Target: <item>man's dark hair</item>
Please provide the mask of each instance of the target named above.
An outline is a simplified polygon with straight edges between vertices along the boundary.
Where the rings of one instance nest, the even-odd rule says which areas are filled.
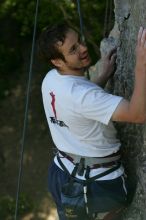
[[[59,50],[57,46],[57,42],[62,42],[62,44],[64,43],[66,35],[69,31],[71,28],[70,26],[65,23],[61,23],[63,24],[57,24],[51,27],[46,27],[44,31],[42,33],[40,37],[38,47],[38,51],[40,58],[41,58],[50,63],[51,63],[51,59],[61,59],[65,61],[65,57],[64,56]]]

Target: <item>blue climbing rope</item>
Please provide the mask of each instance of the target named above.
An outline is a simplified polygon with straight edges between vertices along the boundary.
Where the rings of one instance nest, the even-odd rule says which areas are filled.
[[[84,42],[85,39],[83,29],[83,20],[81,12],[80,1],[81,0],[77,0],[77,6],[79,18],[80,26],[80,31],[81,37]]]
[[[16,196],[15,213],[14,220],[17,220],[18,210],[18,206],[20,190],[21,182],[22,172],[23,162],[24,148],[26,132],[27,125],[28,119],[28,111],[30,95],[30,91],[32,78],[32,69],[34,57],[34,53],[35,43],[36,36],[37,20],[38,14],[39,0],[37,0],[36,3],[35,15],[34,20],[34,24],[33,37],[32,42],[31,55],[30,59],[29,74],[27,86],[26,102],[25,107],[24,119],[23,126],[22,135],[22,139],[20,149],[20,154],[19,171],[18,176],[17,189]]]

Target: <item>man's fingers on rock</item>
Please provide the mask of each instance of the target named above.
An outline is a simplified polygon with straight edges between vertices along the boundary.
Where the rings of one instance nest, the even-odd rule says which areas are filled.
[[[146,29],[144,29],[141,37],[141,44],[143,47],[146,41]]]
[[[115,62],[116,58],[117,58],[117,54],[115,52],[111,57],[111,61],[114,62]]]
[[[141,39],[143,32],[143,27],[140,27],[138,34],[138,43],[140,44],[141,43]]]
[[[108,58],[111,59],[111,57],[115,52],[116,54],[117,48],[116,47],[112,49],[111,49],[107,55]]]

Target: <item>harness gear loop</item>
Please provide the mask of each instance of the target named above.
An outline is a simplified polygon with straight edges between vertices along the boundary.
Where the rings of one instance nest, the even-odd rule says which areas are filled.
[[[83,186],[84,194],[85,205],[86,209],[86,213],[89,214],[89,209],[87,203],[88,205],[87,194],[87,186],[85,186],[87,185]]]
[[[85,176],[86,179],[89,179],[90,172],[90,168],[91,167],[87,166]]]
[[[81,158],[78,166],[77,173],[79,176],[83,176],[85,168],[85,158]]]
[[[78,172],[79,164],[80,163],[77,163],[73,170],[71,174],[72,177],[75,177],[76,173]]]

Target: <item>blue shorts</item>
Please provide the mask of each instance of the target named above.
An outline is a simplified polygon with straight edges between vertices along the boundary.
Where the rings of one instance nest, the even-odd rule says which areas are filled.
[[[112,180],[105,180],[95,181],[90,184],[90,189],[89,189],[93,199],[91,207],[93,208],[93,212],[106,212],[107,210],[114,209],[114,201],[116,200],[120,201],[121,205],[122,206],[126,205],[127,201],[127,193],[126,184],[123,176],[122,176]],[[53,161],[49,168],[49,174],[48,181],[49,191],[51,194],[56,204],[57,209],[59,217],[60,220],[67,220],[64,213],[62,204],[61,199],[61,195],[62,187],[70,180],[70,176],[65,172],[58,167]]]

